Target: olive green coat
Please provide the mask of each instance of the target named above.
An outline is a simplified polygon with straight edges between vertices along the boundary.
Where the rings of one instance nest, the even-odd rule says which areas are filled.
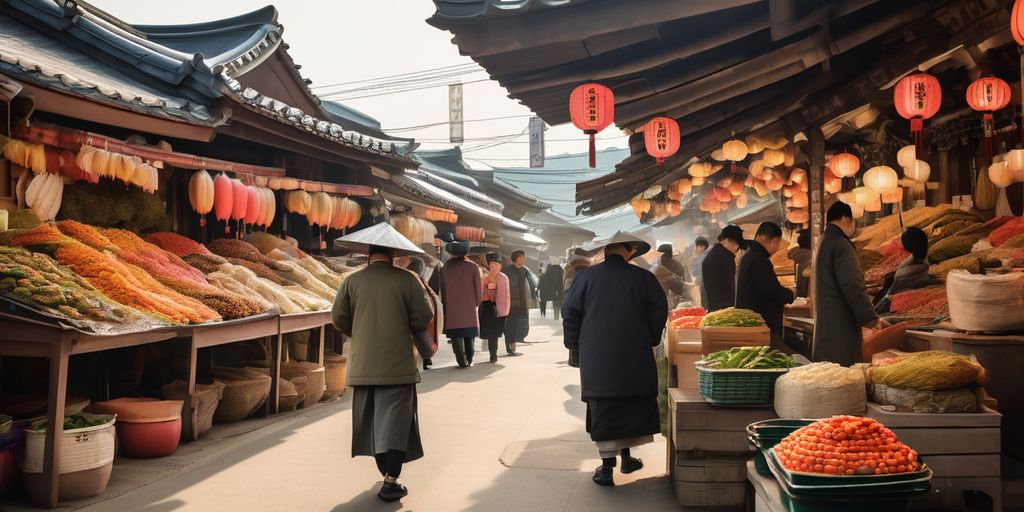
[[[420,378],[413,352],[412,334],[426,329],[433,316],[431,308],[415,275],[406,270],[394,267],[390,262],[375,262],[349,276],[342,284],[336,296],[332,311],[332,320],[335,327],[350,338],[350,352],[347,368],[347,385],[397,385],[418,383]]]
[[[815,284],[814,291],[815,307],[814,340],[812,359],[816,361],[827,361],[847,366],[860,362],[862,355],[862,338],[861,327],[870,324],[878,318],[867,292],[863,274],[861,270],[854,245],[839,227],[829,223],[824,232],[815,262]]]

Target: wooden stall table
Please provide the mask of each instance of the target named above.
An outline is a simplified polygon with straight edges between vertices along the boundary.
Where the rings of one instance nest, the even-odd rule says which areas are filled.
[[[751,484],[754,494],[754,512],[788,512],[789,508],[784,503],[782,499],[782,488],[774,476],[768,475],[763,475],[757,472],[753,461],[748,461],[746,465],[746,473],[748,482]]]
[[[0,356],[49,358],[49,377],[47,411],[48,426],[63,425],[69,362],[69,356],[148,344],[173,339],[180,335],[180,325],[137,332],[106,335],[88,333],[55,321],[36,319],[4,312],[0,314]],[[59,472],[60,442],[61,428],[48,428],[45,437],[43,471],[48,497],[43,505],[53,509],[58,504]]]
[[[192,400],[196,390],[198,349],[211,347],[264,337],[272,337],[276,340],[272,344],[270,368],[271,388],[267,403],[266,411],[271,415],[278,411],[278,379],[280,375],[281,333],[280,329],[281,315],[274,312],[232,320],[182,327],[181,337],[188,338],[190,347],[189,362],[184,410],[190,412],[183,417],[183,438],[194,441],[198,438],[198,433],[195,429],[196,413]]]

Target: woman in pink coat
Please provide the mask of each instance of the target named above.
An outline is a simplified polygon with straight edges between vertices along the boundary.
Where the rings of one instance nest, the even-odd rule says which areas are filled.
[[[486,258],[488,265],[488,273],[481,282],[482,298],[479,309],[480,337],[487,340],[490,354],[490,361],[493,363],[497,361],[498,338],[503,335],[506,318],[510,310],[510,295],[508,278],[502,271],[501,259],[499,253],[487,253]],[[507,352],[511,355],[513,351],[506,345]]]

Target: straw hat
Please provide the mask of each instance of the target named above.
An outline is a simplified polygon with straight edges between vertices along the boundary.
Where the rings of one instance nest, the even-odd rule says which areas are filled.
[[[651,244],[644,240],[636,236],[618,231],[608,240],[604,244],[605,248],[611,245],[618,244],[627,244],[632,247],[634,252],[628,259],[633,259],[650,251],[651,247]]]
[[[335,240],[334,245],[335,249],[342,249],[362,253],[368,253],[370,246],[384,247],[396,250],[396,256],[415,254],[423,254],[424,252],[386,222],[382,222],[339,238]]]

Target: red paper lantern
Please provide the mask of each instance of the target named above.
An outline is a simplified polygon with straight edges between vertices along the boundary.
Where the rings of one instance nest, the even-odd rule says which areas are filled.
[[[897,83],[894,89],[894,104],[900,116],[911,121],[911,132],[914,138],[918,159],[923,159],[924,143],[924,136],[923,121],[932,117],[937,113],[941,105],[941,87],[938,81],[934,76],[923,73],[919,73],[906,76]]]
[[[1015,0],[1014,4],[1012,8],[1010,27],[1013,37],[1019,46],[1024,46],[1024,2],[1021,0]]]
[[[994,122],[992,113],[1007,106],[1011,97],[1010,86],[1004,81],[995,77],[983,77],[976,80],[969,85],[966,92],[966,98],[969,105],[975,111],[983,112],[984,154],[986,162],[991,162],[993,154],[992,138],[994,134]]]
[[[248,199],[247,187],[238,179],[231,180],[232,187],[233,203],[231,218],[235,220],[244,220],[247,211]]]
[[[674,119],[659,116],[652,119],[645,125],[644,132],[645,147],[648,154],[655,158],[657,163],[661,165],[667,157],[674,155],[678,150],[680,146],[680,131],[678,123]]]
[[[234,198],[232,181],[223,172],[214,178],[214,206],[215,216],[217,220],[225,221],[230,219],[234,206]]]
[[[571,119],[575,126],[589,135],[590,143],[590,168],[596,167],[596,149],[595,134],[608,127],[614,120],[614,94],[609,88],[597,83],[588,83],[577,87],[571,94],[569,106]]]
[[[261,199],[259,189],[254,186],[246,186],[247,202],[245,217],[245,223],[255,225],[260,218],[262,212]]]

